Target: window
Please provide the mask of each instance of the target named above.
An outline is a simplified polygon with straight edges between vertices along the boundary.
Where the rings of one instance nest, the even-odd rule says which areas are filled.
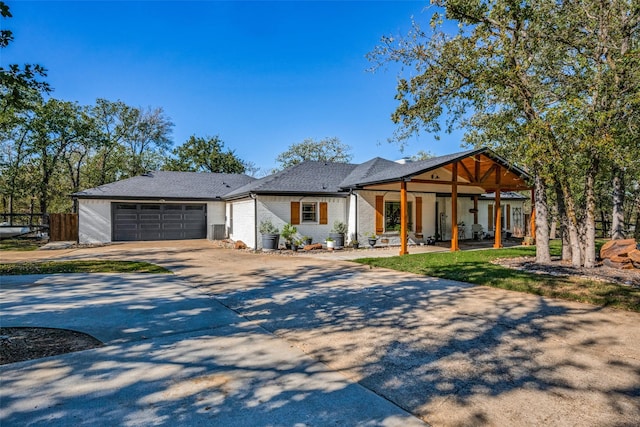
[[[385,201],[385,211],[384,209],[385,217],[385,231],[400,231],[401,223],[401,205],[399,201]],[[411,230],[413,225],[412,216],[412,202],[407,202],[407,211],[408,229]]]
[[[302,205],[302,222],[317,222],[317,204],[315,203],[307,203],[303,202]]]

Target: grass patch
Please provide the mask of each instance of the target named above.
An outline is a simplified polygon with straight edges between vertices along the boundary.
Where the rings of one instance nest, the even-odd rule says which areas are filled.
[[[34,262],[6,263],[0,265],[0,275],[52,274],[61,273],[162,273],[164,274],[172,272],[165,268],[157,265],[145,262],[125,261],[95,260],[81,260],[77,261],[56,261]]]
[[[527,256],[535,256],[535,247],[516,247],[512,248],[452,252],[444,253],[430,253],[381,258],[363,258],[355,261],[363,264],[429,276],[448,279],[538,295],[588,303],[596,305],[613,307],[640,312],[640,290],[627,286],[593,280],[537,274],[514,270],[490,263],[494,259]],[[551,246],[552,255],[559,255],[560,247],[557,243]]]
[[[30,251],[35,250],[46,243],[46,241],[39,241],[27,239],[8,239],[0,241],[0,251]]]

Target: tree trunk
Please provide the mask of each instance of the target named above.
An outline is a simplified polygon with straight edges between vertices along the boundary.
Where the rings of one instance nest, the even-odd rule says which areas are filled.
[[[542,177],[536,173],[534,180],[535,210],[535,216],[536,231],[535,235],[536,243],[536,263],[550,263],[551,259],[549,247],[549,235],[548,210],[545,183]]]
[[[612,240],[625,239],[624,214],[624,201],[625,197],[624,176],[624,171],[619,168],[615,168],[613,172],[613,181],[612,185],[613,195],[612,226]]]
[[[599,167],[599,160],[594,156],[593,156],[590,163],[585,182],[586,204],[586,214],[584,228],[584,249],[583,253],[584,257],[584,268],[594,268],[596,265],[595,242],[595,214],[596,208],[595,185],[596,177]]]
[[[634,238],[638,241],[640,241],[640,193],[637,197],[636,202],[636,220],[635,225]]]
[[[564,185],[560,184],[561,186],[566,209],[567,225],[567,229],[569,237],[569,242],[571,249],[571,264],[575,267],[581,267],[582,263],[582,259],[581,242],[579,232],[577,215],[574,201],[571,195],[566,183]]]
[[[560,232],[562,243],[562,260],[569,262],[572,258],[572,253],[569,235],[569,220],[567,216],[563,193],[557,182],[554,186],[557,202],[558,217],[560,224]]]

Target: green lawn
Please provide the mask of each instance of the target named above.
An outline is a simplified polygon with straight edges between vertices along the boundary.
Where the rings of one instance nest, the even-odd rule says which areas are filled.
[[[0,241],[0,251],[28,251],[35,250],[46,243],[46,241],[39,241],[28,239],[8,239]]]
[[[34,262],[6,263],[0,265],[0,275],[50,274],[61,273],[170,273],[172,272],[164,268],[147,262],[96,260],[82,260],[80,261],[56,261]]]
[[[535,256],[535,247],[515,247],[513,248],[450,252],[446,253],[433,253],[399,256],[388,258],[364,258],[355,261],[363,264],[436,277],[545,296],[620,308],[640,312],[640,290],[627,286],[604,282],[523,272],[492,264],[491,261],[498,258],[529,256]],[[560,248],[557,243],[551,247],[553,255],[559,255]]]

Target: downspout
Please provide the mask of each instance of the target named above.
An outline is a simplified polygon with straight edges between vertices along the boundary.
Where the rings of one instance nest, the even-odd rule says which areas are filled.
[[[358,195],[357,193],[353,193],[353,194],[355,198],[355,237],[357,241],[358,239]]]
[[[352,187],[349,191],[349,195],[355,197],[355,200],[354,205],[355,203],[354,212],[355,217],[354,226],[354,232],[355,240],[359,240],[358,233],[358,194],[353,191]]]
[[[252,193],[250,193],[250,197],[254,200],[254,250],[257,251],[258,249],[258,234],[257,211],[258,213],[257,204],[257,198],[256,194]]]

